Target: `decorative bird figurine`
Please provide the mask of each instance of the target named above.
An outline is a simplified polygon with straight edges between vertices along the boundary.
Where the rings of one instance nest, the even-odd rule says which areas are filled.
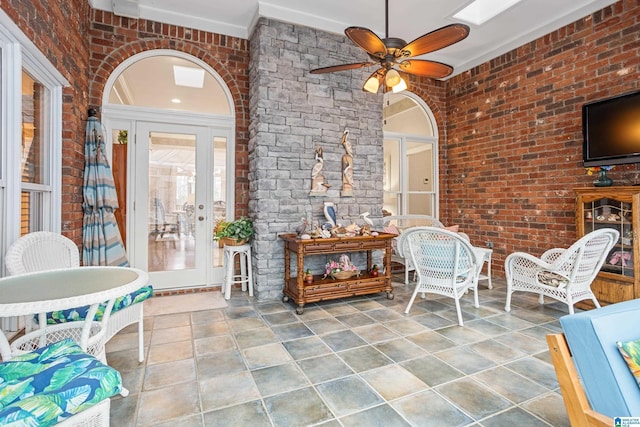
[[[371,214],[368,211],[363,213],[359,216],[364,220],[364,222],[372,226],[374,225],[373,221],[369,218],[367,217]]]
[[[349,130],[345,128],[341,141],[341,145],[343,145],[345,149],[347,155],[352,156],[353,156],[352,148],[351,144],[348,140]]]
[[[324,213],[325,217],[330,224],[335,227],[337,224],[337,217],[334,203],[330,202],[324,202]]]
[[[322,172],[323,167],[324,163],[323,158],[323,151],[321,147],[317,147],[315,153],[316,164],[313,167],[311,173],[312,182],[310,195],[321,195],[325,194],[327,190],[331,185],[327,183],[326,179]]]
[[[343,133],[341,144],[345,149],[345,153],[342,157],[342,187],[341,196],[345,197],[349,197],[353,196],[353,186],[354,182],[353,177],[353,155],[351,143],[348,140],[349,131],[346,128]]]
[[[307,230],[308,224],[308,222],[306,218],[302,218],[301,220],[301,224],[297,227],[296,228],[296,232],[298,236],[302,235],[303,233],[304,235]]]
[[[321,172],[323,168],[323,152],[322,147],[317,147],[315,153],[315,160],[318,162],[313,166],[311,174],[312,179],[316,178]]]

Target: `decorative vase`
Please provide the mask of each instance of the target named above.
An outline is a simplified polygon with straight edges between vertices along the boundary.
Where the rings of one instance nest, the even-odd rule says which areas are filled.
[[[607,187],[612,185],[613,183],[612,179],[608,177],[606,173],[607,171],[603,169],[602,169],[598,172],[598,176],[593,182],[594,186],[599,187]]]

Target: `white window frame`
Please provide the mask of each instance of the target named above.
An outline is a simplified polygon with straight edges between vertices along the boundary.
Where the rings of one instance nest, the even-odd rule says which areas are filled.
[[[4,11],[0,10],[0,46],[2,50],[0,56],[1,81],[0,92],[1,153],[0,176],[0,233],[4,236],[0,248],[0,253],[2,261],[10,244],[20,236],[20,203],[22,190],[35,190],[43,192],[42,221],[43,230],[59,232],[61,228],[62,134],[62,89],[70,84],[38,48],[19,28]],[[45,185],[23,184],[21,179],[22,117],[22,70],[28,73],[42,85],[47,91],[45,110],[48,114],[43,123],[46,129],[44,143],[46,147],[48,176]]]

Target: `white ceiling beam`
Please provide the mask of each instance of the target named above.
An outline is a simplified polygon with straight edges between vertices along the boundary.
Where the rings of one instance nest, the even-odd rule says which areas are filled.
[[[115,15],[136,19],[140,17],[140,12],[139,7],[138,0],[112,0],[112,8]]]

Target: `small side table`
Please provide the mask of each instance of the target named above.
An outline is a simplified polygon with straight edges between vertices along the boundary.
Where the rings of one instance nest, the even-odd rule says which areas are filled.
[[[488,289],[492,289],[491,272],[491,263],[492,249],[486,248],[482,248],[474,247],[476,254],[481,260],[482,263],[481,270],[485,262],[487,265],[487,271],[485,275],[481,271],[478,277],[478,281],[486,280],[488,285]]]

